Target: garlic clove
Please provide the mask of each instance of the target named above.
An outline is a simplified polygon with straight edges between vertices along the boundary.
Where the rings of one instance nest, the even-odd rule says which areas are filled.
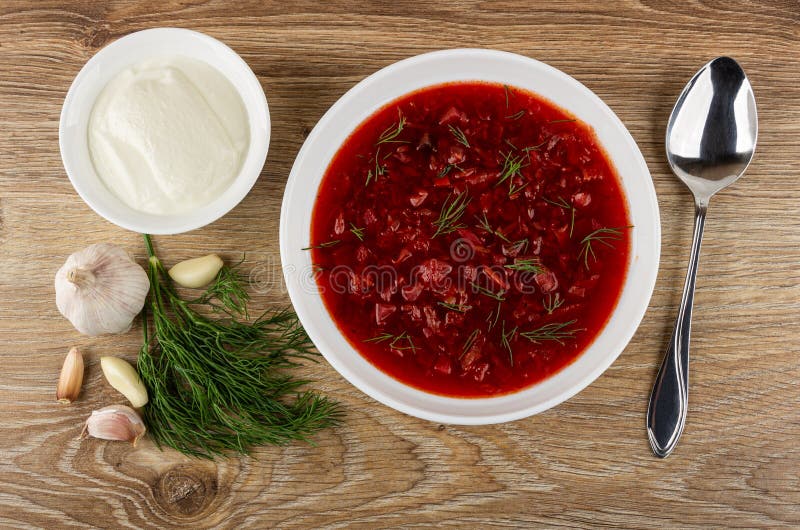
[[[179,263],[169,269],[168,274],[175,282],[184,287],[191,288],[200,288],[209,284],[218,274],[224,264],[223,260],[216,254],[212,254],[202,257],[186,260]]]
[[[149,280],[146,272],[128,254],[125,250],[113,244],[103,243],[92,245],[71,255],[55,275],[56,303],[61,313],[82,333],[93,336],[108,333],[120,333],[128,330],[134,318],[142,309],[149,289]]]
[[[143,383],[136,370],[132,365],[123,359],[115,357],[105,356],[100,359],[101,367],[104,374],[110,385],[125,396],[135,408],[139,408],[145,405],[148,401],[148,396],[146,388]]]
[[[81,437],[88,435],[99,439],[117,441],[130,441],[135,446],[138,441],[146,432],[146,428],[142,419],[137,412],[125,405],[112,405],[92,412],[85,424]]]
[[[58,402],[67,404],[77,399],[80,393],[84,374],[84,362],[82,354],[77,348],[73,347],[69,351],[64,361],[57,386],[56,395]]]

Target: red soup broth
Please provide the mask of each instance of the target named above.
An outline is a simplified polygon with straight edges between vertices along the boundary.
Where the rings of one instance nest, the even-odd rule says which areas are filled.
[[[625,279],[630,250],[630,221],[620,180],[590,127],[541,97],[519,88],[481,82],[461,82],[424,88],[392,102],[361,123],[338,150],[321,181],[313,211],[310,249],[318,288],[331,317],[354,348],[373,365],[399,381],[428,392],[453,397],[489,397],[514,392],[540,382],[573,362],[600,333],[617,304]]]

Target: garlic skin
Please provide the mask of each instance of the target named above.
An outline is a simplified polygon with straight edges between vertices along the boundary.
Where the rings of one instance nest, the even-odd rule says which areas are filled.
[[[85,425],[81,435],[81,439],[87,435],[104,440],[121,441],[131,441],[134,447],[140,438],[145,434],[146,430],[144,423],[138,413],[126,405],[111,405],[92,412]]]
[[[135,263],[128,253],[118,246],[107,243],[93,244],[71,255],[55,275],[56,303],[61,314],[68,319],[79,332],[92,336],[109,333],[120,333],[129,330],[134,317],[142,310],[150,285],[147,274],[142,267]]]
[[[223,260],[216,254],[212,254],[202,257],[186,260],[179,263],[169,269],[168,274],[175,282],[184,287],[191,288],[200,288],[209,284],[218,274],[224,264]]]
[[[123,359],[116,357],[105,356],[100,359],[101,368],[110,385],[126,397],[134,408],[139,408],[145,405],[148,401],[148,396],[146,388],[143,383],[136,370],[132,365]]]
[[[77,399],[80,393],[84,374],[84,362],[82,354],[77,348],[73,347],[69,351],[64,361],[57,386],[56,395],[58,402],[68,404]]]

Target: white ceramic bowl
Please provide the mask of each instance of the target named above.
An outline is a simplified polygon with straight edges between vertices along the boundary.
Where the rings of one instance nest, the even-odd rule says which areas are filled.
[[[334,104],[314,128],[297,156],[286,186],[280,221],[280,248],[286,284],[297,314],[313,342],[333,367],[358,388],[380,402],[411,415],[437,422],[461,424],[489,424],[519,419],[545,410],[564,401],[586,387],[608,368],[626,346],[636,330],[647,308],[656,280],[660,250],[660,220],[655,192],[647,166],[636,144],[618,117],[592,92],[573,78],[554,68],[526,57],[504,52],[473,49],[455,49],[424,54],[395,63],[361,81]],[[631,261],[621,297],[608,323],[596,339],[576,361],[548,379],[516,393],[492,398],[467,399],[443,397],[410,387],[381,372],[361,356],[342,335],[328,313],[312,279],[310,252],[300,250],[309,244],[312,208],[320,181],[333,156],[350,133],[366,118],[389,102],[419,88],[459,80],[481,80],[503,83],[527,89],[545,97],[592,126],[619,173],[627,198],[632,224]]]
[[[98,214],[121,227],[141,233],[158,234],[175,234],[195,229],[212,222],[226,214],[244,198],[259,177],[267,155],[270,137],[270,122],[268,104],[260,82],[244,60],[230,48],[216,39],[195,31],[175,28],[156,28],[132,33],[103,48],[86,63],[73,81],[63,104],[59,129],[59,142],[63,163],[70,181],[83,200]],[[97,174],[92,163],[88,146],[87,124],[95,101],[106,84],[121,71],[136,63],[152,57],[165,55],[180,55],[205,62],[223,74],[239,92],[247,113],[250,127],[250,145],[238,175],[232,183],[219,197],[202,207],[177,215],[157,215],[140,212],[129,207],[108,190]]]

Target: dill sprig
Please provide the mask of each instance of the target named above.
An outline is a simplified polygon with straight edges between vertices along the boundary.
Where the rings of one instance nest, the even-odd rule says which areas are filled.
[[[292,310],[268,311],[254,321],[240,321],[233,317],[220,319],[206,317],[193,308],[198,301],[185,301],[178,295],[165,269],[155,254],[150,237],[144,234],[149,258],[148,272],[151,288],[145,312],[144,343],[139,353],[138,371],[151,399],[142,412],[150,434],[158,446],[169,446],[187,455],[210,458],[233,451],[246,454],[254,447],[267,444],[284,445],[296,440],[307,441],[319,430],[337,424],[342,411],[338,404],[312,391],[301,389],[309,382],[289,375],[286,370],[298,364],[298,360],[316,356],[313,346]],[[216,292],[236,296],[241,286],[231,289],[239,277],[231,276],[217,283]],[[235,314],[238,303],[227,306]]]
[[[437,178],[441,178],[444,177],[450,173],[452,169],[456,169],[460,171],[464,171],[461,167],[456,164],[446,164],[448,165],[444,166],[437,176]]]
[[[397,140],[397,138],[402,132],[405,126],[406,120],[399,108],[398,109],[398,121],[394,123],[381,133],[375,145],[380,145],[386,143],[408,143],[408,141],[401,140]]]
[[[471,284],[475,290],[479,293],[499,301],[505,301],[505,296],[504,298],[505,291],[500,291],[498,294],[478,284],[471,282]]]
[[[485,212],[483,212],[481,217],[475,216],[475,218],[478,222],[480,228],[488,233],[493,235],[499,238],[508,243],[510,243],[509,239],[501,232],[492,228],[489,222]]]
[[[525,272],[531,272],[537,274],[544,272],[544,271],[539,260],[535,258],[529,259],[523,259],[517,260],[513,263],[504,265],[505,268],[511,270]]]
[[[576,119],[558,119],[556,120],[552,120],[546,123],[549,123],[547,124],[565,123],[569,123],[577,121]]]
[[[232,317],[242,316],[246,319],[250,319],[247,308],[250,297],[244,286],[246,281],[238,269],[245,259],[243,258],[233,266],[223,266],[214,280],[206,289],[200,297],[188,302],[197,305],[205,304],[209,306],[215,311],[225,313]]]
[[[546,144],[549,139],[545,139],[545,140],[538,144],[533,146],[529,146],[522,149],[526,152],[526,154],[534,150],[538,150],[543,146]]]
[[[524,116],[525,114],[525,110],[523,109],[511,115],[509,115],[505,116],[506,119],[517,120]]]
[[[494,311],[490,312],[486,319],[487,322],[489,323],[488,330],[491,331],[498,321],[502,306],[503,300],[499,300],[496,308]]]
[[[432,238],[442,235],[454,232],[460,228],[466,227],[458,222],[465,212],[468,205],[471,200],[468,196],[466,192],[455,195],[454,198],[452,193],[446,198],[443,204],[438,219],[432,223],[436,228]]]
[[[621,228],[601,228],[592,232],[582,239],[581,243],[582,247],[578,255],[579,259],[583,258],[584,264],[587,269],[589,268],[589,255],[596,261],[597,259],[593,246],[594,243],[602,244],[613,249],[612,241],[617,241],[622,239],[622,229],[627,227]]]
[[[365,228],[361,227],[361,228],[357,227],[352,223],[350,223],[350,227],[349,231],[362,242],[364,239],[364,234]]]
[[[546,324],[536,329],[526,332],[519,333],[521,336],[535,343],[539,343],[545,341],[553,341],[563,345],[563,339],[572,338],[581,329],[565,329],[578,321],[573,319],[567,322],[561,323],[552,323]]]
[[[466,147],[470,149],[470,145],[467,138],[465,134],[458,126],[448,125],[449,130],[453,134],[457,141]]]
[[[332,240],[315,245],[314,245],[307,247],[302,248],[301,250],[306,250],[326,248],[334,246],[340,243],[342,241],[338,239],[334,240]]]
[[[472,306],[455,304],[443,302],[438,302],[438,306],[439,305],[449,310],[462,313],[466,312],[468,310],[472,309]]]
[[[576,210],[574,206],[569,203],[562,197],[558,197],[558,201],[556,201],[543,197],[541,199],[550,204],[563,209],[569,210],[571,216],[569,236],[572,237],[574,229]]]
[[[509,353],[509,357],[510,365],[514,366],[513,350],[512,349],[510,343],[514,338],[518,330],[518,326],[507,332],[505,330],[505,319],[502,324],[501,335],[501,345],[506,348]]]
[[[371,342],[380,343],[391,340],[388,347],[398,350],[405,350],[410,349],[416,352],[416,348],[411,337],[405,331],[398,335],[394,335],[390,333],[383,333],[369,339],[366,339],[362,342]],[[398,346],[398,342],[405,340],[407,345],[405,346]]]
[[[472,347],[477,339],[477,338],[480,333],[480,329],[476,329],[469,335],[462,348],[462,352],[458,359],[463,358],[466,354]]]
[[[509,248],[512,252],[520,253],[524,253],[527,249],[529,245],[529,239],[525,238],[512,242]]]
[[[507,109],[509,106],[509,96],[511,92],[511,90],[509,86],[503,83],[503,87],[505,96],[505,105]]]
[[[379,156],[380,158],[380,146],[376,151],[374,158],[374,173],[372,169],[368,170],[368,172],[365,183],[365,187],[369,185],[372,180],[377,181],[378,177],[383,176],[386,172],[386,166],[380,163]]]
[[[524,156],[515,156],[510,152],[504,155],[504,164],[500,174],[500,177],[494,186],[498,186],[510,179],[509,188],[509,196],[513,195],[512,190],[518,191],[527,184],[524,185],[518,189],[514,187],[513,180],[514,176],[521,176],[520,170],[528,165],[524,163]]]
[[[557,292],[554,297],[549,293],[546,299],[544,297],[542,300],[542,305],[549,315],[553,313],[557,309],[563,305],[565,301]]]

